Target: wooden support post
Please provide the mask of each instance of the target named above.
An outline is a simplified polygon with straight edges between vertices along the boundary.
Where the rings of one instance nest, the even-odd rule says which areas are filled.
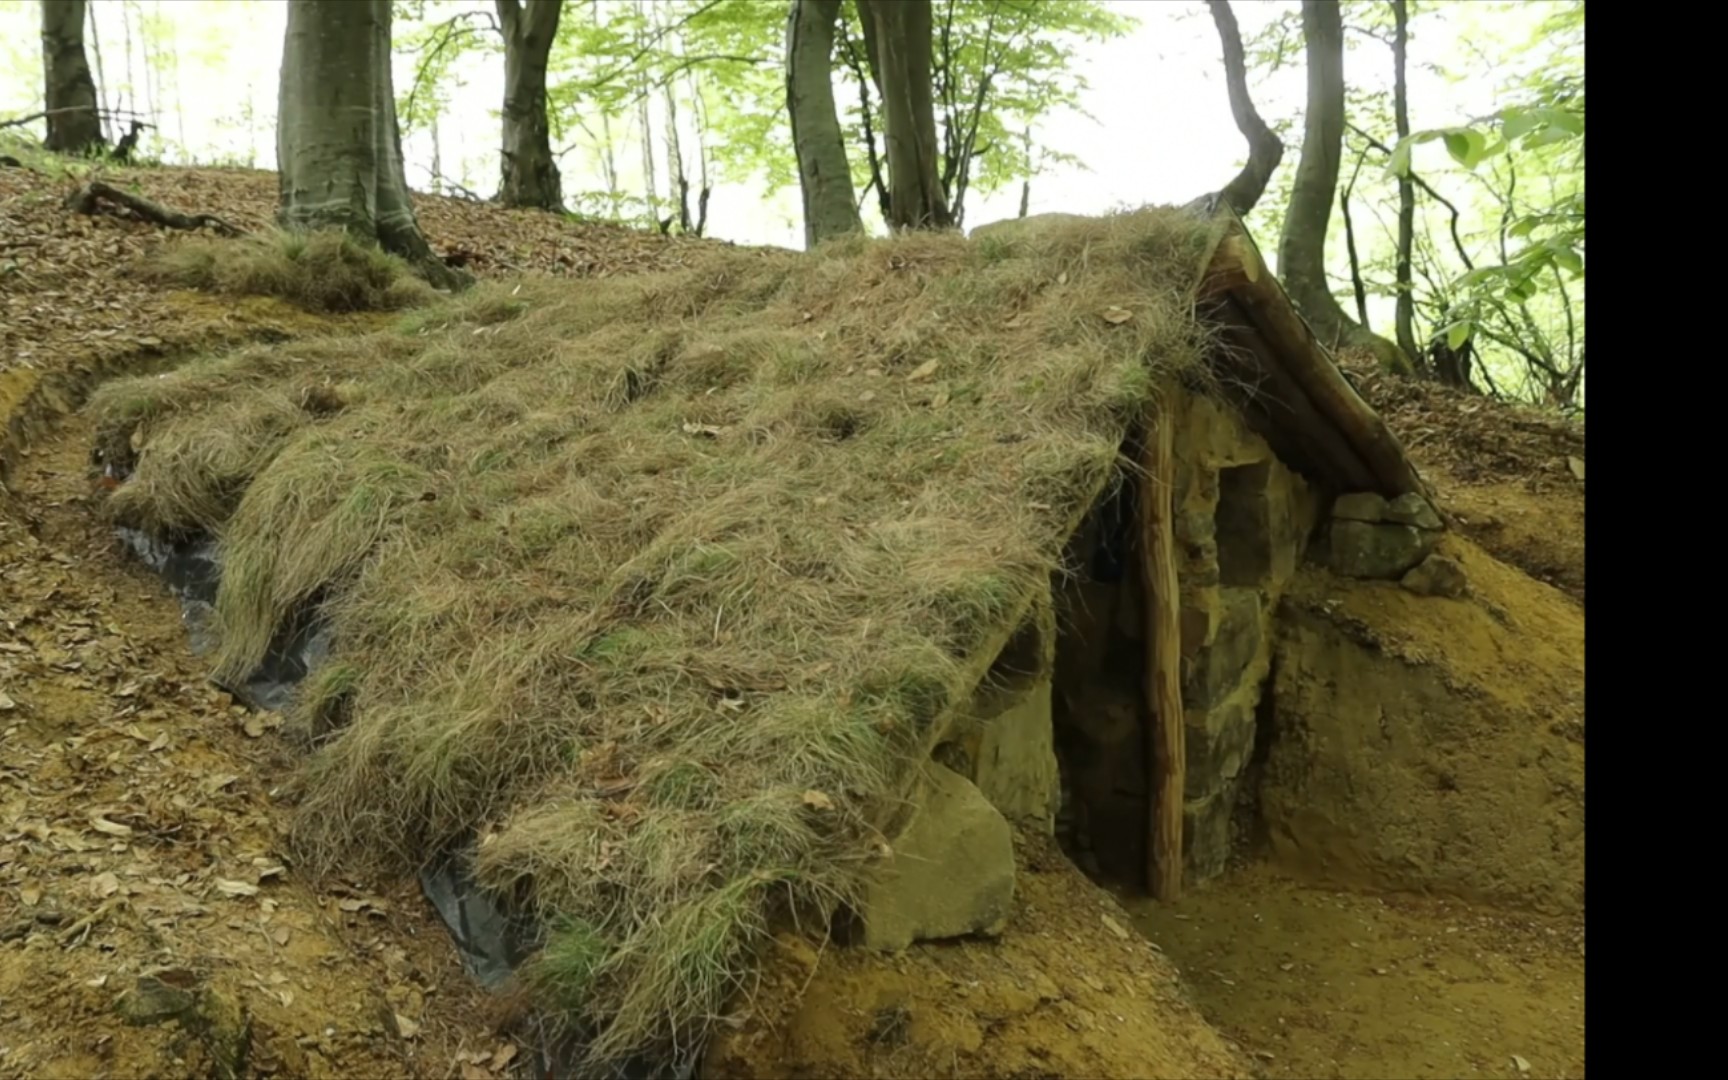
[[[1140,509],[1143,596],[1147,658],[1145,695],[1148,712],[1147,745],[1149,784],[1148,876],[1152,893],[1159,901],[1175,901],[1181,896],[1183,857],[1183,809],[1185,778],[1185,735],[1180,680],[1180,599],[1174,542],[1174,425],[1168,413],[1149,409],[1143,440]]]

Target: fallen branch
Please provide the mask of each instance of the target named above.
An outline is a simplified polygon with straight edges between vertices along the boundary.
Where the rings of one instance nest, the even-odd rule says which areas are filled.
[[[118,900],[110,899],[60,932],[57,941],[64,947],[72,945],[119,906]]]
[[[119,205],[145,221],[168,228],[192,231],[207,227],[223,236],[234,237],[243,235],[243,231],[215,216],[207,214],[189,215],[172,210],[143,197],[122,191],[101,181],[93,181],[67,197],[67,205],[77,212],[93,216],[103,211],[102,203],[107,202]]]
[[[23,126],[48,117],[77,112],[99,111],[94,106],[71,106],[51,110],[45,110],[8,120],[0,121],[0,130],[18,126]]]

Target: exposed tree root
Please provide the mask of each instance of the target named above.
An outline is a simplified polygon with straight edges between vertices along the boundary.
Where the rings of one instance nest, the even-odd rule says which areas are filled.
[[[192,231],[207,227],[221,235],[231,237],[243,236],[243,232],[215,215],[203,214],[189,215],[170,209],[143,197],[120,190],[102,181],[92,181],[67,197],[67,205],[77,212],[93,216],[104,211],[104,203],[112,203],[124,208],[145,221],[168,228]]]

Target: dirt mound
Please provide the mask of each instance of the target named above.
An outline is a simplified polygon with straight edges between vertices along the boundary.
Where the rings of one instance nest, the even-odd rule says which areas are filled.
[[[1354,385],[1400,439],[1462,531],[1494,555],[1582,601],[1585,593],[1584,512],[1585,427],[1583,421],[1462,392],[1433,382],[1385,374],[1368,359],[1341,357]]]
[[[1581,609],[1556,592],[1488,556],[1465,538],[1445,539],[1439,552],[1463,565],[1472,593],[1460,599],[1418,596],[1392,583],[1348,581],[1311,566],[1299,574],[1282,603],[1274,662],[1271,739],[1259,795],[1274,854],[1283,864],[1330,881],[1441,893],[1549,912],[1583,911],[1584,620]]]
[[[242,677],[262,658],[277,628],[316,596],[332,621],[333,655],[308,680],[299,725],[322,744],[309,764],[298,849],[332,866],[358,859],[405,863],[481,832],[476,866],[482,885],[519,899],[556,930],[530,979],[547,1005],[594,1026],[596,1055],[693,1044],[743,974],[773,904],[828,910],[860,889],[887,821],[901,809],[931,745],[1049,578],[1075,525],[1112,473],[1123,435],[1164,377],[1198,368],[1203,337],[1187,298],[1212,226],[1181,211],[1156,210],[1086,221],[1029,241],[974,245],[949,234],[828,245],[814,255],[713,248],[679,272],[571,285],[541,277],[482,288],[408,317],[395,332],[250,350],[194,362],[164,377],[110,383],[96,402],[106,446],[137,451],[137,468],[109,504],[123,522],[164,534],[220,534],[218,675]]]
[[[1251,1074],[1245,1058],[1201,1019],[1186,997],[1174,968],[1153,944],[1129,929],[1131,916],[1076,870],[1047,837],[1021,836],[1018,911],[1003,938],[920,945],[893,959],[844,948],[817,952],[801,937],[778,938],[759,992],[723,1027],[705,1061],[703,1075],[710,1078],[873,1077],[888,1080],[934,1077],[1122,1077],[1159,1078],[1237,1077]]]

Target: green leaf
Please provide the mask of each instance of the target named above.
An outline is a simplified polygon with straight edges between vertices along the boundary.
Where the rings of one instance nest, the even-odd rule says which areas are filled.
[[[1568,141],[1577,137],[1576,133],[1557,125],[1550,125],[1544,127],[1524,140],[1524,147],[1532,149]]]
[[[1514,140],[1536,129],[1542,122],[1534,110],[1512,108],[1501,111],[1502,136],[1508,140]]]
[[[1487,146],[1487,139],[1481,132],[1467,128],[1457,128],[1445,132],[1443,138],[1449,154],[1461,165],[1473,169],[1483,159]]]
[[[1400,178],[1408,176],[1411,169],[1411,160],[1412,142],[1407,139],[1402,141],[1394,148],[1390,158],[1388,169],[1391,175]]]
[[[1560,241],[1550,241],[1547,247],[1553,261],[1562,268],[1576,275],[1583,273],[1583,259],[1572,246]]]
[[[1444,331],[1449,349],[1455,351],[1463,347],[1470,338],[1473,328],[1469,321],[1457,321],[1446,327]]]

